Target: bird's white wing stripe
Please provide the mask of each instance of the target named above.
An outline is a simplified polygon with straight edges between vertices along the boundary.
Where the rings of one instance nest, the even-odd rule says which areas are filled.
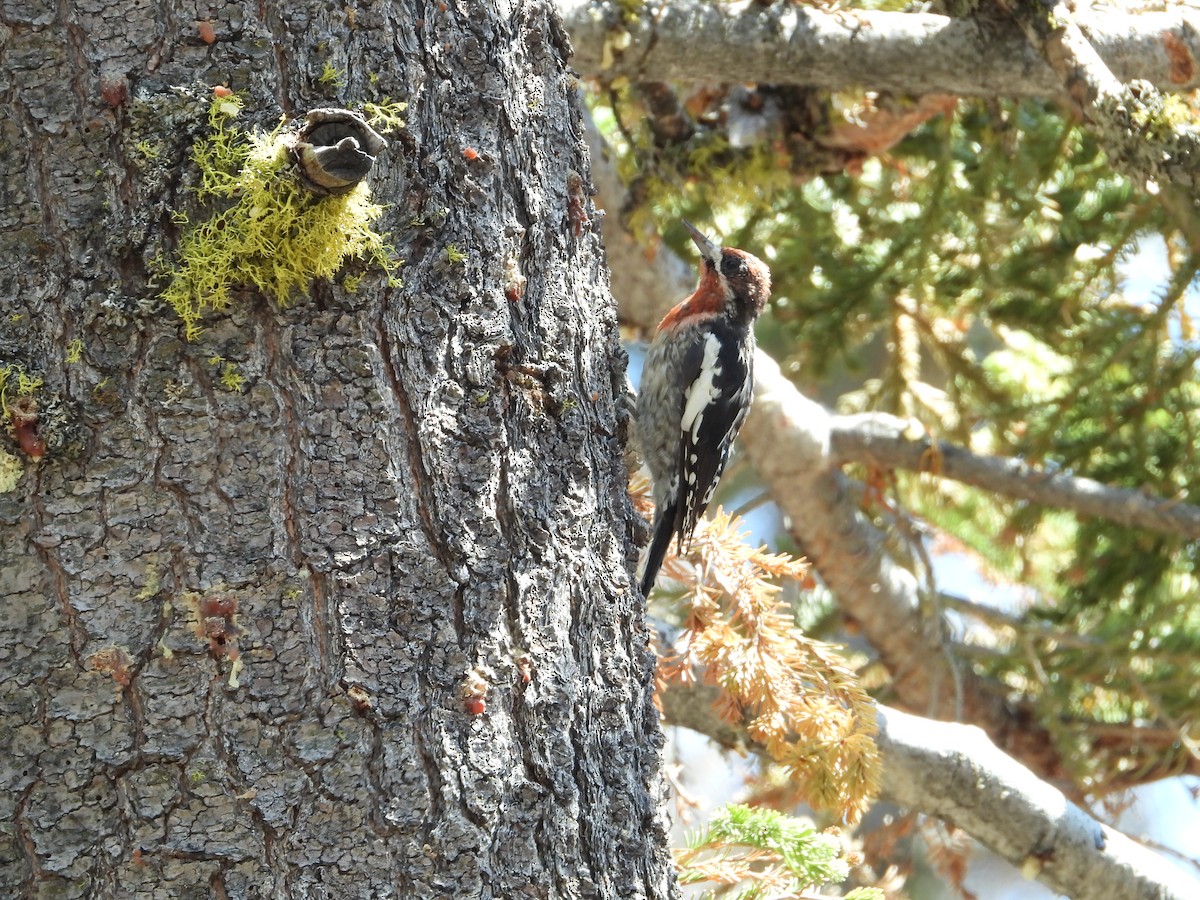
[[[720,342],[715,334],[710,333],[705,339],[704,354],[698,375],[685,392],[685,402],[681,425],[682,433],[690,432],[693,444],[697,441],[705,409],[709,408],[719,392],[715,384],[716,378],[721,372],[718,356],[721,346]]]

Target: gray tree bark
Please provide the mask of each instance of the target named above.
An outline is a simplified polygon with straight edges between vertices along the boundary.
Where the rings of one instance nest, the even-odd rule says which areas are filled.
[[[3,0],[0,7],[0,363],[38,376],[44,459],[33,461],[5,434],[2,448],[23,462],[16,488],[0,495],[0,779],[0,895],[61,897],[663,898],[674,894],[661,799],[659,724],[650,702],[652,660],[631,573],[634,557],[620,417],[625,371],[598,233],[584,218],[587,162],[565,37],[546,3],[232,2],[211,7],[67,0],[50,8]],[[403,98],[408,122],[370,177],[403,266],[399,289],[361,265],[358,291],[320,282],[285,310],[247,291],[192,344],[149,280],[147,263],[177,235],[169,211],[186,200],[189,143],[202,131],[208,86],[224,82],[246,95],[246,115],[265,126],[315,107]],[[220,383],[225,362],[246,378],[242,393]]]

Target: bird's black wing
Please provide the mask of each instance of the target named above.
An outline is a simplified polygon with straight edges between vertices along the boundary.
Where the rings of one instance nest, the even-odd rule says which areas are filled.
[[[731,447],[745,417],[752,391],[753,340],[748,331],[717,321],[712,328],[699,333],[695,342],[687,351],[679,372],[681,395],[679,453],[676,474],[676,490],[669,492],[655,516],[654,531],[641,582],[642,594],[649,595],[673,536],[678,535],[681,549],[686,549],[697,524],[711,500],[726,464]]]
[[[753,387],[753,340],[745,329],[719,321],[689,351],[681,368],[681,378],[685,386],[681,425],[678,502],[675,511],[674,531],[679,537],[681,548],[686,549],[697,523],[710,503],[727,462],[730,450],[747,412]]]

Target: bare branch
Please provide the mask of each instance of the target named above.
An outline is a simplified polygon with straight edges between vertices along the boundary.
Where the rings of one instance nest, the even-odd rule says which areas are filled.
[[[1087,478],[1049,472],[1011,457],[982,457],[947,442],[933,440],[914,422],[886,414],[871,413],[832,417],[830,429],[831,455],[836,459],[873,465],[883,468],[928,472],[1010,497],[1106,519],[1122,525],[1172,534],[1200,540],[1200,508],[1174,499],[1162,500],[1132,489],[1111,487]]]
[[[972,726],[934,721],[878,705],[876,742],[884,763],[883,796],[910,809],[953,823],[1031,877],[1077,900],[1165,900],[1200,897],[1200,884],[1124,834],[1100,823],[1045,781],[995,746],[982,730]],[[721,720],[712,707],[719,689],[701,684],[685,686],[673,684],[660,695],[666,722],[703,733],[725,747],[760,752],[747,738],[744,730]]]
[[[917,94],[936,93],[994,97],[1059,96],[1065,94],[1063,82],[1014,24],[973,18],[957,19],[938,15],[854,10],[831,12],[789,4],[730,6],[695,0],[679,0],[633,7],[587,0],[557,0],[576,52],[573,64],[586,76],[625,76],[632,80],[796,84],[833,89],[857,87]],[[1193,12],[1177,11],[1130,14],[1107,12],[1077,16],[1077,21],[1110,71],[1121,81],[1144,79],[1164,91],[1186,91],[1200,86],[1195,60],[1200,56],[1200,18]]]
[[[983,732],[974,727],[928,720],[881,706],[878,712],[879,732],[877,742],[885,761],[884,793],[901,804],[955,824],[1031,876],[1055,890],[1078,899],[1187,898],[1200,896],[1200,884],[1123,834],[1095,821],[1089,814],[994,745]]]

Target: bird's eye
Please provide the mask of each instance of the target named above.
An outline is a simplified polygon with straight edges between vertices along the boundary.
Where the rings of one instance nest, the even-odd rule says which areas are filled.
[[[745,276],[748,272],[748,268],[746,262],[742,257],[732,254],[725,254],[722,259],[720,268],[723,276],[730,277]]]

